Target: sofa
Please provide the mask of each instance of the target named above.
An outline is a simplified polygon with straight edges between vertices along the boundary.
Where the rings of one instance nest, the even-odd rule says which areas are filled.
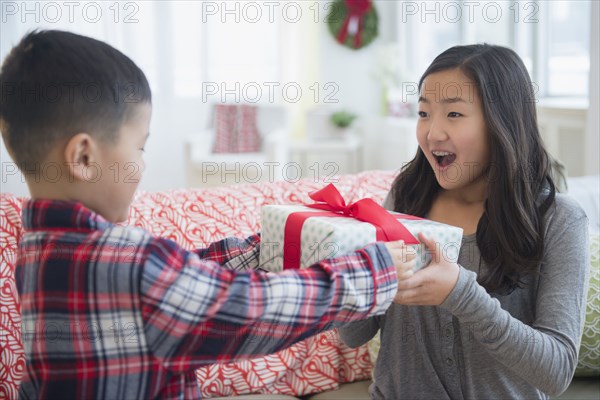
[[[373,368],[368,346],[350,349],[341,342],[336,331],[332,330],[317,335],[275,354],[234,363],[208,366],[195,371],[203,398],[223,397],[256,394],[253,398],[263,398],[268,394],[277,394],[281,398],[366,398],[366,388]],[[130,212],[128,224],[144,228],[156,235],[167,237],[190,249],[201,247],[226,236],[246,236],[260,229],[260,206],[268,204],[286,204],[309,203],[308,192],[324,187],[325,183],[307,179],[296,182],[271,182],[203,189],[186,189],[152,193],[144,192],[136,193]],[[20,211],[24,199],[4,192],[0,197],[0,263],[0,398],[16,399],[19,382],[24,371],[24,361],[21,340],[19,301],[14,279],[15,256],[21,229]],[[332,179],[347,201],[352,202],[364,197],[370,197],[379,202],[384,198],[395,175],[393,171],[369,171]],[[600,317],[597,309],[591,313],[592,329],[585,331],[591,336],[592,350],[586,350],[587,374],[598,377],[600,369],[598,321]],[[594,258],[598,261],[598,242],[597,237]],[[596,282],[595,291],[597,297],[598,287]],[[345,385],[357,381],[362,383]]]

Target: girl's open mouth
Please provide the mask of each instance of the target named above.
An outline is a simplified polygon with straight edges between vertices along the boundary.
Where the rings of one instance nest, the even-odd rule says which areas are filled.
[[[453,153],[444,151],[433,151],[432,153],[434,156],[439,167],[444,168],[448,166],[454,162],[457,156]]]

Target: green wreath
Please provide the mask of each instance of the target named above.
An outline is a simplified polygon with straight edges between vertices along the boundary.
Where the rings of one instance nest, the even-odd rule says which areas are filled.
[[[374,4],[369,0],[335,0],[327,19],[328,28],[333,37],[341,44],[355,50],[359,49],[368,45],[378,36],[378,16]]]

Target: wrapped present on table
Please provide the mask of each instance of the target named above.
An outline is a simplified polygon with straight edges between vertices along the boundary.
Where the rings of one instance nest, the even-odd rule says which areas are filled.
[[[435,239],[440,248],[442,256],[453,262],[457,261],[462,239],[463,229],[405,214],[389,212],[371,199],[363,199],[351,204],[347,205],[335,186],[331,185],[310,194],[311,199],[319,203],[304,206],[292,205],[270,205],[262,207],[260,264],[263,269],[275,272],[285,269],[305,268],[321,260],[345,255],[376,241],[387,241],[404,240],[406,244],[415,245],[417,253],[416,270],[425,266],[431,261],[431,256],[425,246],[417,240],[418,233],[422,232]]]

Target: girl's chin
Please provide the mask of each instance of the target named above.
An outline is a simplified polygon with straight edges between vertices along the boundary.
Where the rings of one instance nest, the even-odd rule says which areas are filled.
[[[461,185],[461,177],[454,174],[452,176],[448,176],[447,171],[437,171],[436,169],[435,173],[436,179],[439,185],[444,189],[449,190],[457,188]]]
[[[447,181],[443,180],[437,179],[437,181],[440,187],[445,190],[451,190],[456,188],[456,187],[455,183],[451,183]]]

